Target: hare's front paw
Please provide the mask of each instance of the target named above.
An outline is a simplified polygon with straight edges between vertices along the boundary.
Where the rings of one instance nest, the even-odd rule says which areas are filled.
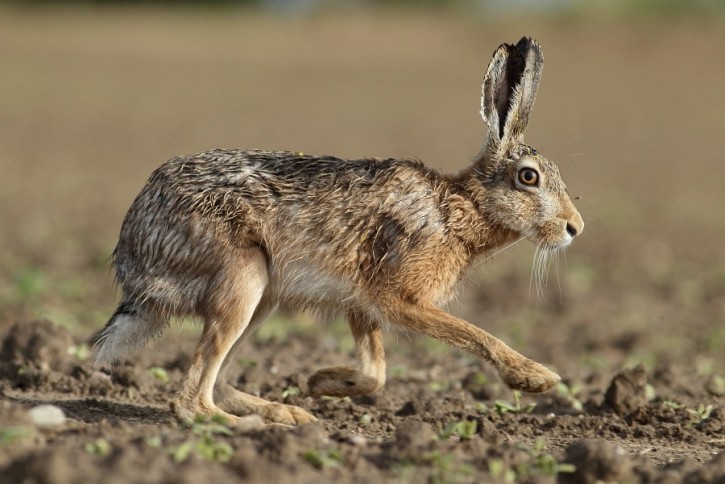
[[[511,366],[500,371],[500,375],[509,386],[514,389],[532,393],[538,393],[545,392],[553,388],[555,384],[561,380],[560,376],[535,361],[528,359],[524,359],[521,363]]]
[[[308,389],[310,394],[315,397],[326,396],[342,397],[360,395],[372,393],[381,387],[383,384],[376,379],[363,373],[359,370],[355,368],[347,366],[335,366],[320,370],[311,375],[308,380]]]

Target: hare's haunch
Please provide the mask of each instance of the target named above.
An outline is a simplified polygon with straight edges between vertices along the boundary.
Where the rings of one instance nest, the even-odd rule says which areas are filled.
[[[340,366],[320,370],[308,380],[311,395],[349,396],[374,392],[385,384],[385,362],[381,328],[390,323],[434,337],[490,361],[510,387],[534,393],[549,390],[560,378],[541,365],[520,355],[489,333],[438,308],[450,298],[463,273],[478,256],[525,236],[547,250],[564,249],[583,228],[583,221],[573,205],[556,166],[522,141],[539,83],[543,60],[539,45],[525,37],[515,45],[503,44],[495,52],[482,85],[482,116],[490,128],[483,148],[470,167],[455,175],[444,175],[411,160],[377,159],[348,160],[280,151],[215,150],[170,160],[154,172],[125,217],[114,256],[115,272],[123,294],[121,304],[97,337],[96,354],[98,363],[117,361],[161,333],[173,316],[195,316],[204,320],[203,334],[172,410],[179,419],[220,413],[233,421],[241,415],[255,413],[274,423],[299,424],[316,420],[303,409],[267,401],[238,391],[224,381],[230,358],[245,337],[278,306],[347,315],[361,363],[356,367]]]

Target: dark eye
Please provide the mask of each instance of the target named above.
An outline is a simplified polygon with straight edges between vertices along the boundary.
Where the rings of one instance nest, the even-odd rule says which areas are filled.
[[[518,179],[521,184],[528,186],[537,186],[539,179],[539,175],[537,171],[531,168],[522,168],[518,173]]]

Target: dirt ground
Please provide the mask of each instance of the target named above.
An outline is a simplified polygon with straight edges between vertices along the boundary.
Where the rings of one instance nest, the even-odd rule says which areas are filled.
[[[725,482],[725,219],[719,212],[725,201],[723,157],[725,150],[725,17],[721,15],[582,16],[491,19],[482,14],[431,12],[354,12],[305,16],[261,14],[247,11],[163,11],[130,9],[12,9],[0,8],[0,208],[0,481],[5,482],[389,482]],[[167,405],[190,359],[199,329],[192,321],[172,328],[159,340],[111,371],[97,371],[89,364],[88,340],[115,309],[116,295],[108,265],[122,217],[152,169],[171,156],[217,147],[287,149],[344,156],[415,156],[443,170],[459,169],[478,151],[484,130],[477,113],[480,82],[491,52],[501,41],[514,41],[523,34],[538,38],[546,56],[546,66],[527,141],[557,161],[587,225],[583,235],[552,270],[541,297],[530,283],[534,247],[522,243],[473,269],[451,311],[499,336],[521,352],[559,371],[564,383],[544,396],[519,395],[506,388],[489,365],[424,337],[392,330],[387,334],[388,384],[376,395],[349,399],[314,399],[306,395],[305,378],[321,367],[353,361],[353,341],[341,321],[318,322],[303,314],[276,314],[244,346],[231,373],[236,386],[270,399],[304,407],[320,418],[318,423],[295,428],[229,428],[219,422],[175,423]],[[59,424],[39,424],[37,407],[48,403],[63,410],[66,418]]]

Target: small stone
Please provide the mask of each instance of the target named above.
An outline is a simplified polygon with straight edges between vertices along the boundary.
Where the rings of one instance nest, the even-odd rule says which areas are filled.
[[[356,434],[354,434],[349,437],[349,442],[353,445],[358,447],[362,447],[366,446],[368,442],[366,438],[362,435]]]
[[[584,439],[572,443],[566,450],[566,455],[564,462],[572,464],[576,467],[575,472],[571,474],[561,474],[560,483],[577,483],[592,484],[600,482],[633,482],[633,463],[631,459],[623,448],[612,443],[601,440]]]
[[[619,415],[627,415],[639,408],[647,405],[647,374],[644,366],[641,364],[634,368],[622,370],[614,377],[605,395],[605,404]]]
[[[43,427],[48,427],[62,425],[66,419],[65,415],[62,409],[53,405],[45,404],[47,405],[41,405],[34,407],[28,411],[28,415],[35,426]]]

